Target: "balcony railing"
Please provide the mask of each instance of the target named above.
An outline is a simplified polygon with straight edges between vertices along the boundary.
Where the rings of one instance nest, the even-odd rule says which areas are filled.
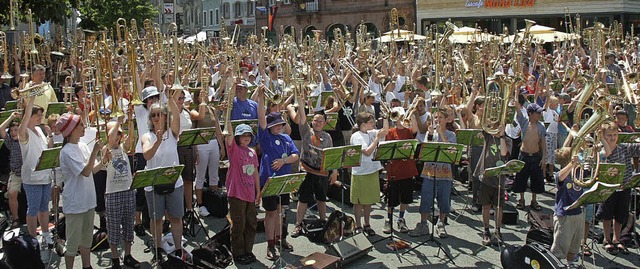
[[[307,2],[306,1],[305,12],[311,13],[320,11],[319,10],[319,7],[318,0],[313,0],[315,1]]]

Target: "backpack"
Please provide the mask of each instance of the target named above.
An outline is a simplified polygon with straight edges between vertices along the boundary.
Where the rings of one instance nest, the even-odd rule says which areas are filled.
[[[5,233],[2,239],[3,246],[2,248],[6,256],[8,265],[12,268],[44,269],[45,266],[40,257],[40,247],[37,239],[27,233],[18,235],[13,230]]]
[[[353,217],[345,215],[340,211],[336,209],[329,217],[320,235],[323,242],[327,244],[335,242],[340,239],[341,235],[347,236],[353,234],[355,231],[355,222]],[[344,224],[340,223],[344,220]],[[340,229],[342,225],[342,231]]]
[[[551,214],[544,214],[534,211],[529,211],[527,214],[527,219],[531,226],[527,234],[526,241],[528,243],[536,242],[544,245],[549,249],[553,243],[553,219]]]
[[[217,233],[210,239],[192,251],[193,263],[196,266],[200,266],[204,268],[225,268],[233,263],[233,257],[230,248],[230,236],[231,232],[229,223],[221,231]]]

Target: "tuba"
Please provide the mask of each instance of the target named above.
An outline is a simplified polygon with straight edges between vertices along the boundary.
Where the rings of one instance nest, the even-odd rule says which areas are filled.
[[[13,77],[9,72],[9,68],[8,55],[9,53],[7,49],[7,44],[6,33],[1,31],[0,32],[0,54],[3,54],[4,59],[3,60],[3,72],[1,76],[1,79],[12,79]]]
[[[596,89],[593,84],[593,79],[590,75],[583,74],[582,77],[578,78],[584,81],[584,87],[576,98],[576,105],[574,111],[574,116],[573,123],[580,123],[581,117],[583,111],[587,105],[588,100],[592,97]]]
[[[595,132],[608,117],[606,114],[606,110],[600,105],[596,105],[594,108],[594,113],[580,129],[578,132],[572,132],[571,134],[573,138],[571,149],[571,157],[576,156],[581,151],[583,152],[584,162],[573,169],[572,170],[572,177],[575,185],[585,188],[592,186],[596,182],[597,178],[596,174],[598,170],[600,162],[600,154],[598,150],[595,150],[595,146],[599,140],[598,136],[594,141],[592,148],[586,145],[588,134]],[[583,173],[578,174],[578,171],[584,169],[587,163],[592,169],[591,177],[586,179],[585,178]]]
[[[485,108],[481,123],[483,130],[488,133],[494,135],[499,132],[499,127],[505,123],[509,108],[510,110],[509,104],[513,91],[511,87],[514,83],[514,79],[503,74],[496,74],[495,77],[491,78],[487,84],[485,95],[486,96],[485,103]]]

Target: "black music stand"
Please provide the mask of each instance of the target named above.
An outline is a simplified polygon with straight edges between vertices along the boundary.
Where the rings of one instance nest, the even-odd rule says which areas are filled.
[[[193,146],[207,143],[214,137],[215,131],[215,127],[209,127],[207,128],[201,128],[191,129],[185,130],[180,134],[178,142],[178,147],[188,147],[191,151],[193,148]],[[205,233],[205,235],[209,240],[210,238],[204,227],[199,214],[194,210],[190,210],[185,213],[183,220],[183,225],[184,233],[194,238],[202,229]],[[196,223],[200,225],[199,229],[195,231],[195,227]]]
[[[151,186],[151,187],[164,184],[175,184],[184,169],[184,165],[176,165],[178,166],[162,167],[154,168],[152,169],[140,170],[134,173],[132,183],[130,189],[133,190],[146,187]],[[158,253],[157,250],[160,246],[154,246],[154,254],[156,258],[157,266],[159,266],[162,262]],[[152,217],[154,218],[150,221],[153,221],[156,219],[155,210],[155,204],[152,204],[153,208],[152,209],[154,213]],[[152,230],[152,237],[155,233]],[[181,244],[181,242],[177,242],[177,244]],[[159,228],[155,226],[156,230]]]
[[[420,142],[415,139],[409,139],[407,140],[397,140],[380,142],[373,160],[382,162],[385,167],[387,162],[395,160],[413,160],[417,146]],[[391,223],[391,231],[390,235],[381,239],[372,242],[373,244],[388,239],[394,246],[396,245],[394,237],[400,239],[400,238],[394,235],[393,223],[390,219]],[[394,249],[399,260],[402,264],[397,245]],[[389,187],[387,187],[385,191],[385,196],[388,198]],[[389,178],[387,174],[387,179],[388,185],[393,179]]]
[[[282,195],[287,194],[298,191],[300,186],[304,180],[306,173],[294,173],[296,174],[291,174],[279,176],[274,176],[269,178],[264,186],[261,191],[261,197],[267,197],[278,196],[280,205],[282,205]],[[278,268],[286,268],[290,265],[282,258],[282,255],[279,255],[279,259],[274,262],[274,266]],[[281,240],[284,240],[283,231],[283,226],[281,223],[280,228]],[[284,216],[284,212],[285,211],[281,210],[280,220],[282,220]]]
[[[463,152],[464,145],[460,144],[437,142],[426,142],[421,144],[418,156],[420,161],[433,163],[434,169],[434,173],[436,163],[452,164],[451,165],[459,162]],[[418,244],[412,248],[404,252],[403,255],[429,242],[434,242],[438,247],[438,255],[441,249],[454,265],[456,264],[450,254],[444,249],[442,245],[434,236],[435,222],[431,221],[432,225],[430,235],[428,239]],[[433,194],[436,195],[436,184],[435,173],[433,176]],[[431,209],[431,213],[432,219],[435,215],[435,202],[434,202]]]
[[[465,205],[462,210],[462,212],[453,220],[456,220],[463,215],[466,209],[472,209],[469,202],[474,203],[473,198],[473,188],[478,188],[473,185],[478,183],[474,181],[473,175],[475,167],[471,167],[472,165],[472,156],[471,151],[474,146],[484,146],[484,137],[482,129],[459,129],[456,133],[456,142],[460,144],[466,145],[466,152],[468,164],[467,173],[467,188],[471,183],[471,188],[472,196],[470,201],[468,197],[465,198]],[[455,188],[451,191],[457,192]]]
[[[520,172],[525,165],[524,161],[516,160],[511,160],[506,163],[502,165],[495,167],[489,168],[485,168],[483,175],[483,177],[498,177],[498,196],[497,194],[498,202],[496,207],[495,218],[496,228],[493,236],[497,239],[497,244],[501,251],[504,244],[503,238],[499,232],[499,226],[497,225],[502,225],[502,218],[500,202],[504,194],[502,189],[504,181],[503,177],[510,174],[514,174]]]

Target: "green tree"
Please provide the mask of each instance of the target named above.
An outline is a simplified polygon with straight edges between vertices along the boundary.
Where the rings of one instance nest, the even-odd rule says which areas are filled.
[[[72,8],[77,8],[80,1],[88,1],[86,0],[18,0],[20,1],[15,1],[13,9],[15,13],[15,19],[24,22],[28,22],[28,9],[32,10],[34,23],[42,23],[49,21],[56,23],[62,23],[66,17],[70,16]],[[9,25],[10,15],[10,0],[0,0],[0,24]]]
[[[144,19],[151,19],[158,16],[158,9],[148,0],[80,0],[78,8],[81,14],[81,18],[80,27],[84,29],[99,30],[106,28],[114,28],[118,18],[125,18],[128,23],[132,19],[136,19],[140,28]]]

